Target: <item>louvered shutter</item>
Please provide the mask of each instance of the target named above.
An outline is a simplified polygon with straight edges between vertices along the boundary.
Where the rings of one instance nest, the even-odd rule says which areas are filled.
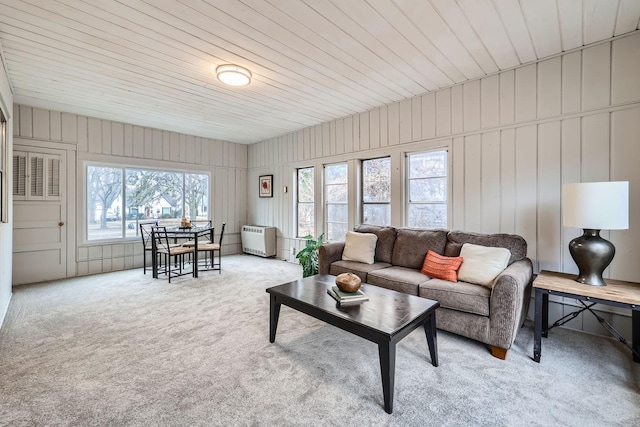
[[[47,198],[60,198],[60,160],[57,156],[53,157],[49,156],[47,162]]]
[[[26,197],[26,185],[27,173],[26,166],[27,154],[20,152],[14,152],[13,159],[13,193],[14,199],[19,200],[24,200]]]
[[[29,199],[44,199],[44,181],[45,177],[44,170],[44,156],[31,153],[29,154],[30,162],[30,168],[29,172],[30,182],[30,188]]]

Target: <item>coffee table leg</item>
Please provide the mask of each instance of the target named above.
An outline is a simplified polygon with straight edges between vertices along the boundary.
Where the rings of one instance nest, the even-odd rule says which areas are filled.
[[[433,367],[438,367],[437,337],[436,333],[435,310],[430,317],[429,316],[424,324],[424,328],[429,348],[430,355]]]
[[[272,344],[275,340],[276,332],[279,316],[281,305],[281,303],[277,302],[275,295],[271,294],[270,297],[270,341]]]
[[[379,353],[383,391],[385,411],[390,414],[393,412],[394,378],[395,374],[395,354],[396,352],[395,343],[387,342],[382,342],[378,344],[379,348]]]
[[[535,302],[534,325],[534,361],[539,363],[541,355],[541,343],[543,324],[543,290],[536,288],[535,291]]]
[[[634,350],[633,357],[633,362],[640,362],[640,356],[637,355],[640,354],[640,311],[636,310],[632,310],[632,349]]]

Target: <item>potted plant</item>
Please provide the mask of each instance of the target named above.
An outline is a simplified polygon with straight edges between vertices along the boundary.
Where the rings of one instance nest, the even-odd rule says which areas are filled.
[[[321,234],[318,238],[314,240],[312,235],[308,235],[302,238],[306,239],[306,247],[300,250],[296,256],[303,268],[303,277],[306,277],[318,274],[319,265],[318,260],[318,251],[319,247],[326,243],[323,239],[324,234]]]

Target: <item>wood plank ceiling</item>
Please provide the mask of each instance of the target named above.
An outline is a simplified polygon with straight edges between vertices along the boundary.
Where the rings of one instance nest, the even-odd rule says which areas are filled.
[[[0,0],[0,42],[17,103],[242,143],[250,143],[469,80],[639,29],[640,0],[253,0]],[[253,74],[253,84],[240,88],[227,87],[217,80],[212,70],[227,62],[247,67]]]

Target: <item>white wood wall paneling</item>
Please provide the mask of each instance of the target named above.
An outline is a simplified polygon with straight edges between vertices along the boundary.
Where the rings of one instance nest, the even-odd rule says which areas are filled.
[[[557,121],[538,125],[538,170],[537,219],[538,223],[537,238],[538,253],[537,257],[540,270],[558,271],[562,268],[561,245],[561,219],[558,214],[561,210],[561,165],[562,161],[561,152],[561,122]]]
[[[550,55],[556,52],[562,51],[561,38],[559,25],[548,25],[547,22],[560,22],[558,16],[557,4],[556,0],[538,0],[522,2],[521,6],[524,12],[526,23],[532,38],[537,58],[542,58]],[[577,31],[577,29],[572,30]]]
[[[470,132],[480,129],[481,121],[480,94],[480,80],[476,80],[463,85],[463,114],[464,132]]]
[[[611,277],[632,281],[637,281],[640,276],[640,266],[638,262],[638,253],[637,249],[638,239],[638,230],[640,226],[640,195],[638,179],[638,159],[640,159],[640,145],[637,140],[640,133],[640,106],[632,109],[613,112],[611,119],[612,126],[611,139],[611,180],[630,180],[629,203],[629,230],[612,230],[609,235],[617,247],[616,256],[611,264],[610,271]]]
[[[451,88],[451,111],[452,125],[451,130],[452,134],[458,134],[464,132],[463,117],[464,113],[463,112],[463,85],[456,85]]]
[[[362,151],[370,149],[370,126],[369,111],[359,114],[359,150],[363,150]]]
[[[512,70],[499,74],[500,106],[500,125],[508,125],[514,123],[515,117],[515,71]]]
[[[515,234],[516,189],[515,144],[515,129],[507,129],[501,131],[500,140],[500,193],[501,197],[500,204],[500,231],[506,233]]]
[[[112,153],[111,129],[111,122],[102,120],[100,121],[102,133],[100,143],[102,147],[102,154],[111,155]],[[160,156],[160,161],[162,158]]]
[[[436,118],[435,123],[437,137],[443,136],[451,134],[451,89],[444,89],[436,92],[436,105],[435,110]],[[423,139],[425,137],[423,132]]]
[[[515,123],[521,123],[536,119],[536,107],[537,103],[536,94],[536,64],[532,64],[515,70]]]
[[[388,141],[390,146],[399,144],[400,138],[400,103],[393,103],[388,106]],[[347,150],[348,146],[345,147],[345,152],[350,152]]]
[[[436,93],[431,92],[420,97],[413,98],[412,107],[412,121],[414,125],[412,133],[413,135],[412,141],[424,139],[430,139],[436,137]]]
[[[534,261],[534,270],[538,271],[537,258],[537,248],[536,239],[537,223],[536,219],[537,197],[537,125],[519,127],[516,130],[516,155],[515,162],[516,178],[515,233],[521,236],[527,241],[528,247],[528,256]]]
[[[627,37],[617,41],[613,44],[612,51],[611,83],[612,87],[611,100],[612,104],[620,104],[628,102],[632,102],[640,98],[640,78],[638,78],[640,71],[640,43],[637,37]],[[640,9],[640,2],[637,2],[638,6]]]
[[[352,116],[353,122],[352,130],[353,134],[353,150],[357,152],[361,150],[360,142],[361,144],[360,135],[360,116],[356,114]],[[410,99],[409,101],[408,100],[410,106]],[[409,131],[410,133],[410,128]]]
[[[480,231],[484,233],[496,233],[500,231],[501,198],[500,194],[501,188],[501,155],[500,131],[494,131],[481,134],[481,152],[479,157],[481,158],[481,186],[480,190],[481,198],[481,226]]]
[[[379,148],[381,145],[380,141],[381,139],[380,119],[381,113],[381,109],[376,109],[369,111],[369,132],[370,148],[373,149]],[[336,151],[334,148],[333,152],[335,155]]]
[[[562,56],[562,66],[561,95],[562,113],[570,113],[580,111],[582,103],[582,91],[581,87],[582,83],[582,51],[578,51]]]
[[[562,73],[561,71],[562,57],[558,57],[543,61],[538,64],[537,85],[537,115],[538,119],[558,116],[561,111],[561,81]]]
[[[582,137],[581,128],[581,117],[562,120],[562,147],[561,156],[562,162],[561,166],[562,176],[561,184],[581,182],[581,141]],[[562,250],[561,263],[562,271],[572,273],[578,273],[578,269],[569,252],[568,246],[570,241],[582,234],[580,229],[576,228],[562,227],[561,232],[562,241],[561,242]]]
[[[481,92],[480,100],[481,100],[480,114],[481,120],[481,126],[483,129],[492,128],[499,126],[500,118],[500,103],[499,75],[493,75],[480,80]]]
[[[610,55],[610,43],[605,43],[588,48],[583,50],[582,85],[582,108],[586,110],[600,108],[609,105],[610,99],[610,70],[611,66]]]
[[[465,221],[463,230],[475,232],[482,232],[482,175],[481,154],[482,150],[480,134],[465,136],[464,157],[464,195]],[[469,209],[470,205],[475,208]]]

